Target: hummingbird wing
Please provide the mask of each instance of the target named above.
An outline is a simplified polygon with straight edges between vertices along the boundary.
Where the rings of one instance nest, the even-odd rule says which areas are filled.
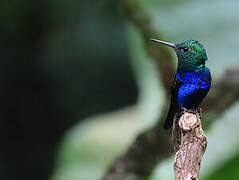
[[[178,79],[176,75],[174,78],[174,79],[171,89],[171,99],[169,111],[167,117],[165,121],[164,127],[165,129],[169,129],[173,124],[173,120],[176,113],[177,112],[181,109],[180,105],[178,104],[177,99],[179,88],[183,83],[183,82]]]

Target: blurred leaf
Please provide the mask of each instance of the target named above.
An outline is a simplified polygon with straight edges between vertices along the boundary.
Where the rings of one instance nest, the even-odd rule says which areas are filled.
[[[226,162],[221,166],[214,172],[208,177],[203,180],[223,180],[227,179],[234,180],[239,179],[239,175],[238,171],[239,167],[239,153]]]
[[[63,141],[62,147],[59,153],[59,158],[57,162],[57,168],[55,174],[52,178],[52,180],[67,180],[65,179],[77,180],[82,179],[97,180],[102,177],[107,167],[109,167],[113,160],[123,153],[135,137],[139,131],[143,129],[142,120],[138,115],[138,107],[131,107],[119,111],[106,114],[99,115],[86,120],[79,126],[75,126],[68,134]]]

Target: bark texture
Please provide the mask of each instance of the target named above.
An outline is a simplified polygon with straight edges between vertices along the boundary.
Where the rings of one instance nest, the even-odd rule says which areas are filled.
[[[200,167],[202,158],[207,146],[207,139],[202,128],[201,121],[200,111],[199,109],[196,113],[196,114],[188,112],[184,112],[178,121],[181,141],[181,143],[177,152],[176,151],[174,166],[175,176],[175,180],[198,180]]]

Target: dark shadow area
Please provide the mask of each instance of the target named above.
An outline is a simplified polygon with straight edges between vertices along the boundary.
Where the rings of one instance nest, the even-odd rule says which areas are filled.
[[[135,103],[137,95],[137,90],[129,60],[126,44],[124,25],[117,8],[118,4],[110,1],[100,2],[95,0],[91,2],[85,0],[79,1],[74,0],[68,1],[25,0],[25,1],[0,2],[0,32],[1,36],[0,45],[0,80],[1,84],[0,89],[1,108],[0,135],[1,140],[0,157],[0,179],[9,180],[43,180],[49,178],[52,172],[58,144],[65,131],[88,116],[98,113],[114,110],[127,105]]]

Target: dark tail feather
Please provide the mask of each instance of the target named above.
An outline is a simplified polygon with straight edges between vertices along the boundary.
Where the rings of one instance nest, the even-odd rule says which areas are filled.
[[[171,107],[170,107],[167,117],[164,124],[164,129],[168,129],[172,127],[173,123],[174,116],[176,112],[173,111]]]
[[[169,111],[164,124],[164,128],[167,129],[171,128],[173,124],[175,114],[180,110],[180,106],[176,103],[178,102],[175,102],[171,101]]]

